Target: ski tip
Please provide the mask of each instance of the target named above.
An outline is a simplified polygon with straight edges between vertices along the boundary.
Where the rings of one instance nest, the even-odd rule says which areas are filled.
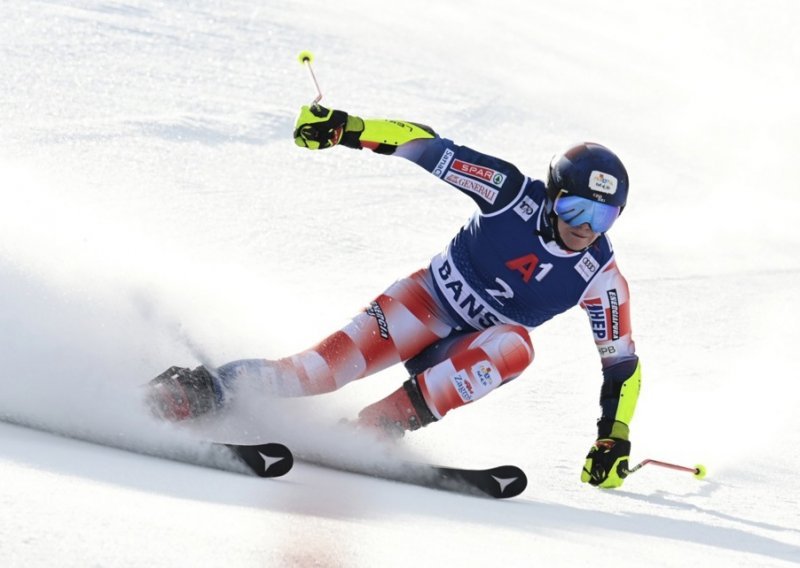
[[[515,497],[521,494],[527,488],[527,476],[521,468],[511,465],[505,465],[493,468],[487,471],[494,483],[486,487],[487,494],[495,498],[502,499]]]
[[[244,445],[226,444],[248,467],[256,475],[263,478],[271,478],[283,476],[290,471],[294,463],[294,456],[287,446],[277,443],[267,443],[258,445]]]
[[[437,487],[471,495],[499,499],[505,499],[515,497],[522,493],[527,488],[527,477],[521,468],[511,465],[504,465],[488,469],[464,469],[435,466],[434,470],[439,473],[439,478],[436,482]]]

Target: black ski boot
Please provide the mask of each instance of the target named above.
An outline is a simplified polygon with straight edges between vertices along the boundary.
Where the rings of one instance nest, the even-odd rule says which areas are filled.
[[[197,417],[215,410],[222,406],[222,392],[217,385],[217,381],[205,367],[200,366],[192,370],[174,366],[168,369],[149,382],[146,401],[154,415],[162,419],[173,421],[180,421]]]

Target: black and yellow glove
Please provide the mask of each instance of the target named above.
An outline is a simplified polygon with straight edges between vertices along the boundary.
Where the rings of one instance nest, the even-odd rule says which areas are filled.
[[[364,127],[363,121],[359,117],[349,116],[346,112],[338,110],[330,110],[317,104],[310,106],[302,106],[295,125],[294,134],[295,143],[299,146],[314,150],[330,148],[340,143],[349,147],[360,148],[358,137]]]
[[[581,481],[603,488],[615,488],[621,486],[628,474],[631,443],[627,440],[619,438],[603,438],[597,440],[588,453],[581,475]]]

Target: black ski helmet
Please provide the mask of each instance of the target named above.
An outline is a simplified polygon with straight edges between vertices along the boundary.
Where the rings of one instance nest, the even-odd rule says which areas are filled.
[[[621,208],[620,212],[626,205],[629,183],[627,171],[619,158],[610,150],[600,144],[585,142],[570,148],[560,156],[555,156],[550,163],[547,180],[547,197],[552,205],[556,198],[564,194],[580,196],[597,202]]]

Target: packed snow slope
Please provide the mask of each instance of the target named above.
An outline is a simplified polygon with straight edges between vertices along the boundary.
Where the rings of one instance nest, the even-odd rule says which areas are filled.
[[[0,361],[0,566],[623,566],[787,566],[800,564],[800,423],[797,373],[800,179],[796,166],[800,143],[800,5],[790,0],[568,2],[223,0],[33,0],[0,3]],[[158,424],[141,409],[141,385],[170,365],[220,364],[235,357],[281,357],[305,348],[337,329],[391,282],[425,265],[474,211],[470,200],[404,160],[340,148],[314,153],[298,149],[290,138],[296,111],[316,95],[307,72],[296,59],[300,50],[311,49],[325,104],[364,116],[416,120],[461,143],[506,158],[532,177],[543,177],[550,158],[578,140],[598,140],[620,153],[633,181],[628,207],[611,233],[620,265],[631,284],[634,332],[644,371],[643,389],[632,430],[633,462],[648,458],[708,466],[707,481],[648,465],[614,492],[581,485],[578,471],[593,439],[601,374],[585,315],[575,309],[532,332],[537,360],[517,381],[403,441],[404,452],[433,461],[470,467],[517,463],[529,473],[530,488],[513,502],[486,501],[299,465],[282,480],[266,481],[113,449],[108,445],[181,458],[192,457],[198,435],[231,440],[284,440],[296,447],[329,447],[361,458],[378,450],[369,441],[332,441],[328,427],[399,386],[405,375],[397,368],[308,401],[248,401],[237,416],[187,429]]]

